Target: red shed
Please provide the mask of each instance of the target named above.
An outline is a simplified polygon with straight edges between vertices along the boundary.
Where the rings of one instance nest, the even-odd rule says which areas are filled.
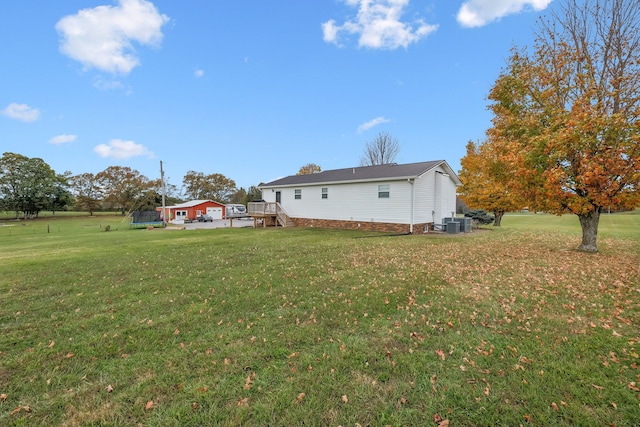
[[[224,204],[211,200],[195,200],[171,206],[166,206],[165,208],[168,217],[166,222],[170,222],[176,220],[195,220],[200,216],[206,214],[210,215],[214,219],[221,219],[225,218],[226,212],[226,207]],[[162,207],[157,208],[157,210],[162,211]]]

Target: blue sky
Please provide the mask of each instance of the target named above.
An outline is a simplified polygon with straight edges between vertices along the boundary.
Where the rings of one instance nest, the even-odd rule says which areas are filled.
[[[403,163],[445,159],[457,172],[467,141],[482,139],[490,123],[486,96],[514,46],[531,45],[538,16],[550,7],[551,0],[232,0],[76,0],[72,1],[4,0],[0,3],[1,64],[0,69],[0,150],[44,159],[57,173],[97,173],[113,165],[132,167],[151,179],[159,178],[160,160],[170,183],[181,187],[183,176],[190,170],[206,174],[221,173],[243,188],[292,174],[308,162],[318,164],[324,170],[358,166],[365,144],[384,131],[398,139],[401,149],[396,161]]]

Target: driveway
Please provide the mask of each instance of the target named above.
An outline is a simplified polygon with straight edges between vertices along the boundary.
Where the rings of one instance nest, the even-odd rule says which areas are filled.
[[[211,222],[197,222],[187,223],[183,225],[187,230],[196,229],[228,228],[230,223],[230,219],[215,219]],[[253,218],[237,218],[232,221],[233,228],[246,227],[253,227]]]

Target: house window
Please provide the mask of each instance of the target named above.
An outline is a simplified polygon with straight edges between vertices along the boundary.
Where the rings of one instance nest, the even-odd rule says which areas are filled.
[[[389,198],[390,196],[390,191],[389,187],[391,187],[387,184],[383,184],[385,185],[378,185],[378,198]]]
[[[321,189],[322,191],[322,196],[321,194],[322,199],[328,199],[328,188],[325,187]]]
[[[295,189],[294,192],[294,199],[299,200],[301,199],[301,189]]]

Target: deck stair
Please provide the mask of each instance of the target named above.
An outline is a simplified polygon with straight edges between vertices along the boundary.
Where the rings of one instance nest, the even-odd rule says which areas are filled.
[[[295,226],[295,222],[291,218],[283,207],[278,202],[248,202],[248,215],[254,218],[254,227],[257,223],[257,219],[261,219],[264,227],[270,226],[291,227]]]

